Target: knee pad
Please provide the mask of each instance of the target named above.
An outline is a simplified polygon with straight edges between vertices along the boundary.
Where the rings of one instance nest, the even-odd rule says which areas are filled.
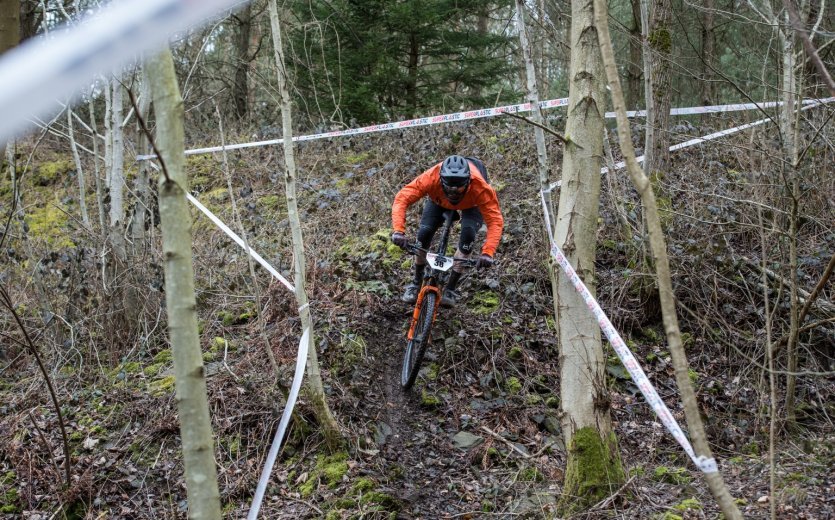
[[[466,225],[468,226],[462,226],[459,241],[459,250],[464,253],[468,255],[472,253],[473,245],[477,231],[477,227]]]
[[[432,239],[437,229],[430,226],[421,225],[418,230],[417,235],[417,239],[420,243],[423,248],[429,248],[431,244]]]

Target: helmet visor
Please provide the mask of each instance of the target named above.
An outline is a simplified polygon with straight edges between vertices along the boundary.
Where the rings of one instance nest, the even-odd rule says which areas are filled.
[[[469,184],[470,180],[469,176],[457,176],[453,177],[442,177],[441,179],[442,183],[445,188],[458,188],[465,187]]]

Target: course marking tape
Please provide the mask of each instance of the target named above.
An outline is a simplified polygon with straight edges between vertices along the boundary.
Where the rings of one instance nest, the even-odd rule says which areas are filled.
[[[739,132],[774,120],[769,118],[765,118],[756,121],[696,138],[671,146],[668,151],[675,151]],[[804,106],[800,109],[803,111],[825,104],[835,101],[835,97],[831,97],[817,100],[804,100]],[[546,193],[560,187],[561,181],[554,181],[545,191]],[[615,170],[620,170],[626,166],[625,161],[619,161],[613,165]],[[609,172],[609,167],[603,167],[600,174],[605,174]],[[635,158],[639,164],[644,161],[644,155]]]
[[[187,193],[186,196],[189,201],[202,212],[217,226],[244,249],[248,251],[251,257],[254,259],[266,269],[288,289],[292,292],[295,291],[294,286],[273,267],[265,260],[242,239],[223,222],[194,197]]]
[[[520,104],[474,110],[380,124],[357,128],[334,131],[293,137],[292,141],[297,142],[344,136],[348,136],[438,124],[456,121],[461,121],[495,116],[504,113],[518,113],[531,111],[531,103]],[[284,143],[283,139],[270,140],[202,148],[187,150],[184,154],[191,155],[218,152],[224,149],[229,150],[274,145]],[[540,108],[550,108],[567,105],[568,97],[540,102]],[[135,160],[145,160],[155,158],[155,155],[138,155]]]
[[[295,142],[299,142],[343,136],[347,136],[437,124],[481,118],[492,117],[506,113],[519,113],[532,111],[530,102],[521,104],[475,110],[380,124],[357,128],[298,136],[291,138]],[[765,102],[760,103],[736,104],[678,108],[671,110],[671,115],[699,114],[749,110],[779,106],[783,102]],[[224,150],[232,150],[283,144],[283,138],[252,142],[192,149],[184,151],[186,155],[193,155],[217,152]],[[541,102],[540,107],[544,109],[567,106],[569,98],[560,98]],[[645,117],[645,111],[632,111],[627,113],[627,117]],[[155,154],[135,156],[137,161],[153,159]],[[817,104],[828,100],[804,100],[803,104]],[[607,112],[606,118],[614,118],[614,112]],[[831,101],[835,98],[827,98]]]
[[[227,8],[244,3],[240,0],[120,0],[94,12],[76,24],[52,31],[47,35],[31,39],[4,54],[0,63],[0,136],[0,142],[6,142],[30,125],[29,118],[55,112],[60,108],[59,100],[63,101],[83,88],[89,88],[93,77],[99,73],[108,73],[117,66],[165,44],[169,35],[205,21]]]
[[[648,403],[667,429],[702,472],[709,473],[716,473],[718,469],[715,459],[702,456],[696,456],[692,446],[683,431],[631,352],[598,303],[578,275],[556,243],[550,224],[550,216],[545,197],[545,191],[540,192],[550,245],[550,253],[561,267],[594,316],[619,358]]]
[[[305,329],[300,340],[294,376],[286,405],[281,418],[257,486],[253,501],[247,516],[247,520],[253,520],[257,518],[275,461],[277,457],[299,393],[305,369],[308,351],[310,347],[310,329]]]

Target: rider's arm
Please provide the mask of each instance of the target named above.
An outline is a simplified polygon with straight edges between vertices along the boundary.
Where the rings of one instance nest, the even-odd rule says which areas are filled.
[[[392,219],[392,227],[393,231],[405,232],[406,228],[406,212],[409,206],[420,200],[427,194],[428,188],[431,184],[431,177],[432,169],[424,172],[400,190],[395,197],[393,202],[391,215]]]
[[[481,213],[487,226],[487,235],[482,249],[482,253],[493,257],[500,240],[503,230],[503,218],[495,190],[488,185],[478,196],[478,206]]]

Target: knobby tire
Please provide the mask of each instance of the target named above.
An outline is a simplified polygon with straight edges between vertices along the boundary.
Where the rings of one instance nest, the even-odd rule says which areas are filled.
[[[401,377],[401,384],[404,390],[410,389],[415,381],[430,338],[430,334],[437,295],[433,292],[427,292],[422,301],[418,318],[414,330],[413,339],[408,341],[404,356]]]

